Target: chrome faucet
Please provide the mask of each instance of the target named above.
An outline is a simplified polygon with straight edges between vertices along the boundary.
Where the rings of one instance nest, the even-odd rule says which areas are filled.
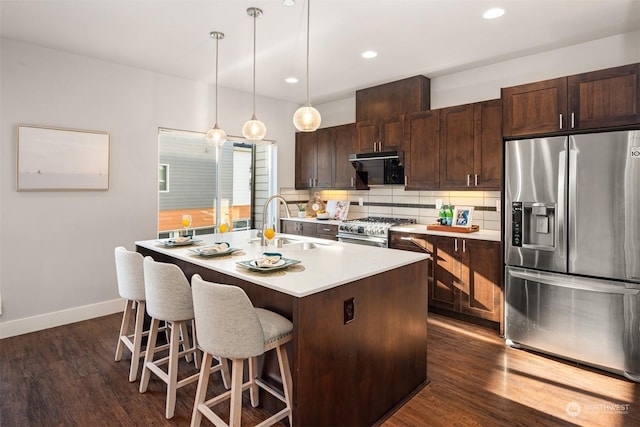
[[[282,196],[278,195],[273,195],[268,198],[265,203],[263,209],[262,222],[262,226],[263,230],[266,225],[266,221],[267,209],[270,202],[275,199],[279,200],[284,206],[285,210],[286,218],[290,218],[291,214],[286,200]],[[264,235],[264,230],[261,234],[261,246],[267,246],[267,242]]]

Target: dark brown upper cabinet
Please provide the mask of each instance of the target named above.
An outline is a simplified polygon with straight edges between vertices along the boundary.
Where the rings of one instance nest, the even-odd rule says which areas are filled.
[[[355,170],[348,158],[350,154],[356,153],[358,145],[356,123],[342,125],[333,127],[335,151],[332,188],[341,189],[355,189],[356,185]]]
[[[481,188],[492,189],[501,187],[502,173],[502,142],[501,123],[502,109],[500,99],[440,109],[440,130],[439,153],[440,164],[439,175],[439,188]]]
[[[358,152],[364,152],[398,150],[403,148],[404,114],[426,110],[430,109],[430,80],[423,76],[419,75],[412,77],[356,91],[356,118],[358,133]]]
[[[410,114],[405,117],[405,190],[416,190],[439,187],[439,162],[440,120],[440,110],[431,110]]]
[[[640,63],[623,66],[511,87],[502,89],[503,113],[503,136],[508,137],[543,135],[578,130],[586,130],[640,124]]]
[[[314,132],[296,132],[295,149],[295,189],[326,188],[331,188],[333,156],[332,138],[330,133],[321,129]]]
[[[346,189],[355,189],[355,171],[348,159],[349,154],[356,152],[357,142],[356,124],[343,125],[319,129],[314,132],[297,132],[295,148],[295,189],[327,188]]]

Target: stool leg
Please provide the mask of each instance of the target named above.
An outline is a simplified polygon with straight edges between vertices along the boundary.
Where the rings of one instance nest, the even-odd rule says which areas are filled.
[[[192,331],[192,340],[194,352],[193,354],[194,356],[194,362],[196,369],[199,369],[201,365],[201,359],[200,355],[201,355],[200,351],[198,348],[198,344],[196,332],[196,326],[195,319],[191,319]]]
[[[131,300],[125,300],[125,306],[119,334],[115,357],[115,361],[120,361],[123,353],[124,348],[124,344],[122,340],[122,336],[127,336],[128,331],[134,302]]]
[[[286,347],[285,345],[279,345],[276,349],[283,386],[284,395],[289,413],[288,417],[290,426],[293,426],[292,419],[292,404],[291,400],[292,392],[292,381],[291,374]]]
[[[228,390],[230,387],[231,382],[229,368],[228,363],[228,359],[220,357],[219,360],[220,365],[221,363],[221,374],[223,382],[224,387]]]
[[[178,352],[179,354],[179,344],[180,340],[179,335],[184,326],[186,330],[186,324],[183,322],[172,322],[169,354],[168,371],[167,395],[166,408],[166,413],[165,415],[167,419],[173,418],[175,410],[177,383],[177,374],[179,359]]]
[[[130,372],[128,381],[133,382],[137,379],[139,362],[140,358],[142,342],[142,336],[146,302],[144,301],[138,301],[137,305],[135,327]]]
[[[191,421],[191,427],[200,427],[202,420],[202,413],[197,406],[205,402],[211,368],[213,356],[207,352],[204,352],[200,370],[199,378]]]
[[[186,323],[180,322],[179,324],[179,328],[183,351],[185,351],[190,348],[191,348],[191,345],[189,337],[188,330],[186,326]],[[192,353],[188,353],[184,356],[187,362],[191,362],[192,358]]]
[[[249,382],[251,383],[250,388],[250,399],[252,407],[257,407],[259,404],[259,390],[256,381],[258,374],[258,357],[251,357],[249,360]]]
[[[233,359],[232,372],[231,393],[230,412],[229,427],[241,427],[242,396],[243,374],[243,359]]]
[[[159,323],[159,319],[152,318],[148,339],[145,357],[142,372],[140,386],[139,390],[141,394],[147,391],[149,381],[151,372],[147,365],[153,363],[153,359],[155,351],[158,331]]]

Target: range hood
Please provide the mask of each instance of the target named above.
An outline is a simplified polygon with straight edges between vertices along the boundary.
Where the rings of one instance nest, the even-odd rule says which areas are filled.
[[[349,160],[356,171],[356,189],[367,189],[372,185],[404,185],[404,176],[403,151],[383,151],[381,152],[358,153],[349,155]]]

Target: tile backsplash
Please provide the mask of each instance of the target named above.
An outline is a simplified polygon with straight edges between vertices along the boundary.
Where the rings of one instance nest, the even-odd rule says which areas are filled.
[[[349,219],[368,216],[384,216],[389,217],[412,218],[421,224],[430,224],[435,223],[438,216],[438,209],[436,209],[436,200],[441,199],[443,204],[450,204],[456,206],[470,206],[474,207],[472,224],[479,225],[481,229],[494,230],[500,230],[501,220],[500,204],[501,200],[501,191],[405,191],[403,186],[372,187],[369,191],[355,190],[318,190],[322,200],[350,200]],[[292,213],[296,211],[295,203],[306,203],[316,191],[310,190],[296,190],[292,188],[281,188],[280,193],[286,200],[291,202]]]

